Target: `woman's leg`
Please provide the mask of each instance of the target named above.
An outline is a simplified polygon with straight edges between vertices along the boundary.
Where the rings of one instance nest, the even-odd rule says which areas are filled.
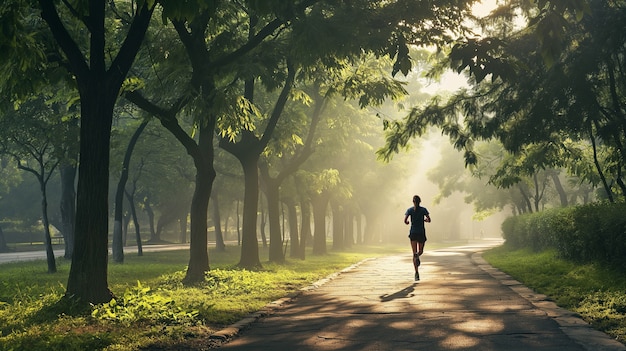
[[[411,240],[411,245],[413,256],[413,261],[415,272],[417,272],[420,264],[418,251],[418,242],[413,240]]]
[[[422,255],[424,250],[425,242],[419,242],[418,244],[419,248],[418,255]],[[414,252],[415,254],[415,249]]]

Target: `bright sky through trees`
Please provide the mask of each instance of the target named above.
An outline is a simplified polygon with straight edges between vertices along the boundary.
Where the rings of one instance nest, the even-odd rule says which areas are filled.
[[[454,72],[450,71],[442,75],[440,82],[435,82],[428,80],[424,80],[424,87],[423,91],[429,94],[435,95],[439,92],[446,91],[454,91],[463,86],[467,86],[466,78],[465,77]],[[479,3],[476,3],[473,7],[473,14],[478,17],[483,17],[489,14],[494,9],[497,7],[497,0],[484,0]]]
[[[475,4],[472,11],[475,16],[482,17],[488,15],[497,5],[497,0],[484,0],[479,3]]]

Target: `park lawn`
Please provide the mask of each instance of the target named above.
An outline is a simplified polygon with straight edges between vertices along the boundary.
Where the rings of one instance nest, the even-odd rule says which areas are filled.
[[[599,264],[578,264],[558,257],[556,251],[533,252],[527,249],[513,250],[504,245],[490,250],[482,254],[484,259],[497,268],[539,293],[545,294],[559,305],[564,308],[577,313],[595,328],[604,332],[615,338],[622,343],[626,344],[626,276],[623,271],[603,266]]]
[[[187,288],[181,284],[188,261],[188,250],[160,252],[147,252],[141,257],[128,253],[123,264],[110,263],[108,281],[116,299],[108,304],[94,306],[88,311],[78,311],[65,303],[59,303],[64,293],[70,266],[69,262],[61,258],[57,259],[58,273],[47,274],[45,261],[13,263],[0,265],[0,351],[17,350],[114,350],[119,351],[148,349],[173,350],[184,348],[206,348],[211,341],[208,336],[221,328],[265,307],[270,302],[292,294],[320,279],[370,257],[409,252],[409,246],[356,246],[341,252],[330,252],[322,256],[307,255],[306,260],[289,259],[283,264],[263,263],[263,269],[254,272],[235,268],[239,258],[239,247],[228,247],[226,252],[217,252],[212,248],[209,253],[211,269],[203,284]],[[267,257],[267,249],[261,249],[260,256]]]

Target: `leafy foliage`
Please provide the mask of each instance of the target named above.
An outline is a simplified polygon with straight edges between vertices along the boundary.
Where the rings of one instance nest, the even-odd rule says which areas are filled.
[[[149,287],[145,287],[138,281],[136,287],[126,290],[120,299],[113,299],[107,303],[95,306],[91,314],[91,316],[97,319],[111,321],[124,325],[129,326],[134,323],[150,321],[158,323],[164,323],[169,325],[176,324],[188,325],[194,322],[198,312],[196,311],[187,311],[176,304],[175,300],[166,297],[154,291]]]
[[[179,349],[192,340],[208,338],[217,328],[234,322],[253,312],[261,310],[267,303],[296,292],[301,288],[367,257],[400,252],[404,247],[361,247],[357,250],[304,260],[288,261],[281,265],[267,263],[264,270],[252,271],[232,269],[238,259],[236,249],[223,252],[211,251],[215,268],[207,274],[202,282],[190,287],[183,286],[184,267],[189,257],[188,251],[150,252],[141,257],[127,257],[124,265],[111,265],[110,272],[112,287],[118,296],[115,301],[90,307],[87,311],[78,310],[70,314],[61,312],[74,309],[57,305],[71,302],[70,298],[60,300],[65,286],[61,282],[68,273],[68,262],[60,261],[58,275],[41,273],[40,262],[26,262],[3,264],[0,274],[0,322],[0,350],[94,350],[111,349],[127,351],[167,345],[172,349]]]
[[[462,89],[446,100],[436,98],[427,104],[415,107],[403,121],[386,121],[387,144],[378,154],[386,160],[407,145],[412,138],[424,135],[430,126],[437,126],[448,136],[457,149],[464,152],[466,164],[473,165],[480,161],[475,146],[482,140],[498,140],[513,157],[503,159],[492,182],[501,186],[508,187],[524,181],[523,175],[532,175],[543,169],[565,167],[569,172],[589,181],[594,185],[602,184],[610,200],[613,192],[625,195],[625,189],[621,176],[624,172],[624,134],[623,119],[625,89],[623,83],[623,51],[625,39],[621,31],[606,30],[610,28],[623,28],[626,22],[624,2],[584,1],[569,2],[559,1],[522,2],[504,3],[488,20],[481,23],[486,34],[482,37],[462,39],[452,47],[444,62],[451,68],[470,77],[471,89]],[[515,30],[510,21],[518,10],[530,19],[526,28]],[[581,156],[581,149],[593,148],[593,155]]]
[[[502,225],[503,235],[507,243],[515,248],[529,248],[535,251],[550,249],[555,249],[562,257],[580,262],[600,262],[610,266],[622,269],[626,268],[626,220],[623,215],[626,208],[624,204],[611,204],[596,203],[558,209],[508,218]]]

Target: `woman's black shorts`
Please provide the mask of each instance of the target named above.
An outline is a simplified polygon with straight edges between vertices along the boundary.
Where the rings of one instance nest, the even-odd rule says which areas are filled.
[[[425,233],[410,233],[409,236],[410,240],[413,241],[422,242],[426,242],[427,239]]]

